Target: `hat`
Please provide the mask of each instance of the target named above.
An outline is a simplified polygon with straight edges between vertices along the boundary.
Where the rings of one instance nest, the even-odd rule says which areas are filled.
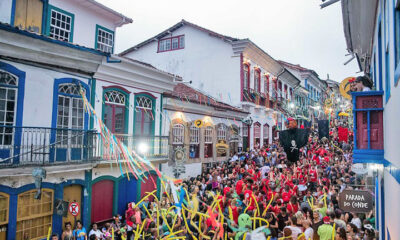
[[[329,224],[330,222],[330,217],[329,216],[325,216],[324,218],[323,216],[323,221],[325,224]]]
[[[374,229],[372,225],[370,224],[365,224],[364,227],[365,229],[372,230]]]

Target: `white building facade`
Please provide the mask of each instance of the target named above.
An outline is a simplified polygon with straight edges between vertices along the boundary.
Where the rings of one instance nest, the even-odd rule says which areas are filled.
[[[377,132],[377,138],[383,140],[382,147],[374,151],[370,149],[364,150],[362,159],[355,157],[354,161],[365,163],[377,173],[375,184],[376,221],[380,239],[400,239],[400,233],[399,224],[400,220],[400,207],[397,203],[400,196],[400,150],[397,143],[400,130],[397,124],[400,113],[400,89],[398,85],[400,77],[400,0],[374,0],[369,2],[359,1],[342,1],[344,29],[347,45],[350,53],[354,55],[358,61],[360,68],[365,74],[370,76],[374,83],[373,92],[364,93],[376,98],[378,103],[382,103],[383,119],[383,128]],[[358,132],[361,126],[356,126],[355,130]],[[376,141],[372,139],[372,144]]]
[[[158,68],[181,76],[187,81],[192,81],[193,87],[205,92],[216,99],[249,112],[252,119],[248,119],[247,123],[242,126],[243,145],[245,149],[259,147],[266,143],[271,143],[273,139],[277,137],[277,132],[284,127],[282,123],[287,116],[286,112],[279,108],[281,101],[291,101],[293,97],[293,90],[300,82],[294,75],[287,71],[274,59],[248,39],[239,39],[226,36],[216,33],[183,20],[177,24],[156,36],[121,53],[120,55],[148,62]]]

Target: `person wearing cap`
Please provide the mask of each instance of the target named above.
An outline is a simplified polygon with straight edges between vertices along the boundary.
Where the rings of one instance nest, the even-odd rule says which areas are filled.
[[[332,234],[333,228],[330,224],[330,218],[329,216],[325,216],[324,218],[323,216],[323,224],[319,227],[317,232],[319,237],[320,237],[320,240],[332,240]]]

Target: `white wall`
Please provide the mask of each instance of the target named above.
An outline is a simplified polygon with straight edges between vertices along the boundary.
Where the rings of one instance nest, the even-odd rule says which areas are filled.
[[[193,81],[192,87],[205,91],[216,99],[221,100],[220,94],[222,94],[222,100],[227,103],[232,105],[239,106],[240,102],[240,57],[233,57],[232,45],[220,39],[212,37],[205,33],[187,26],[184,26],[173,32],[171,36],[185,35],[185,49],[157,53],[158,42],[155,41],[125,56],[150,63],[156,67],[165,71],[176,74],[183,77],[184,81]]]
[[[12,8],[12,1],[14,0],[1,0],[0,3],[0,22],[5,23],[6,23],[10,24]]]
[[[47,171],[46,177],[43,181],[43,182],[54,183],[61,183],[64,181],[70,180],[74,179],[85,180],[85,170],[81,170],[71,171],[67,173],[65,172],[59,171],[56,173],[49,172],[49,170],[45,168]],[[26,176],[22,176],[18,175],[17,176],[1,178],[1,185],[8,186],[14,188],[18,188],[25,185],[34,183],[34,178],[30,175]]]
[[[98,24],[106,28],[115,32],[116,27],[112,20],[108,18],[104,15],[100,15],[89,8],[85,8],[75,3],[63,0],[50,0],[49,3],[51,5],[66,11],[74,14],[73,43],[74,43],[91,48],[95,48],[96,24]]]
[[[386,171],[384,171],[385,204],[385,225],[386,229],[384,230],[386,235],[388,229],[390,233],[391,239],[399,239],[400,233],[399,222],[400,224],[400,207],[399,203],[400,189],[400,184],[395,180],[391,174]]]
[[[51,127],[52,121],[53,99],[54,80],[60,78],[72,78],[80,80],[88,85],[88,80],[84,78],[78,77],[70,74],[62,73],[32,66],[8,61],[3,61],[13,66],[26,73],[25,84],[24,104],[23,111],[23,126],[38,127]]]
[[[202,170],[202,163],[193,163],[189,164],[185,164],[185,173],[181,173],[179,177],[180,179],[184,179],[194,177],[196,177],[201,174]],[[174,168],[172,166],[168,166],[168,164],[162,164],[162,168],[161,172],[165,175],[169,177],[174,178],[174,174],[173,170]]]

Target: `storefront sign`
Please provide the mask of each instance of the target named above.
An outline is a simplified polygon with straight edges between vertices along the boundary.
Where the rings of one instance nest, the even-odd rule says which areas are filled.
[[[199,119],[194,121],[194,125],[198,128],[201,128],[203,126],[204,122],[201,120]]]
[[[69,205],[68,209],[69,213],[70,213],[74,216],[78,216],[80,211],[80,208],[78,203],[76,202],[71,202]]]
[[[351,168],[352,172],[353,172],[360,175],[366,174],[368,171],[367,165],[366,164],[356,163],[358,164],[353,164]]]
[[[365,213],[371,211],[373,208],[373,198],[370,192],[366,191],[358,190],[343,190],[339,195],[339,208],[344,211],[347,212]]]

